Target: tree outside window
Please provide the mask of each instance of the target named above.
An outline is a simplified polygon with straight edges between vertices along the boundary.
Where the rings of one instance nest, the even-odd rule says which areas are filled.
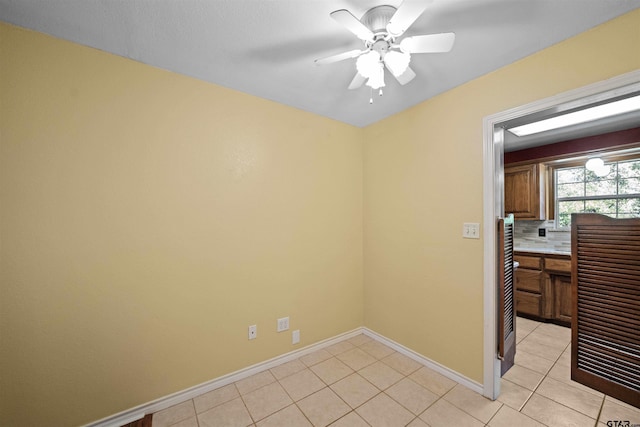
[[[556,227],[570,227],[572,213],[597,213],[606,215],[616,218],[627,218],[640,217],[640,159],[605,163],[611,168],[608,175],[600,177],[583,166],[555,169],[556,195]]]

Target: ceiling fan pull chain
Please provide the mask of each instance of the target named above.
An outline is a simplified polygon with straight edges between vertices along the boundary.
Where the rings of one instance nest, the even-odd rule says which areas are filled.
[[[381,87],[379,90],[379,96],[383,96],[383,91]]]
[[[370,98],[369,103],[372,104],[373,104],[373,97],[372,92],[373,94],[373,88],[370,88]]]

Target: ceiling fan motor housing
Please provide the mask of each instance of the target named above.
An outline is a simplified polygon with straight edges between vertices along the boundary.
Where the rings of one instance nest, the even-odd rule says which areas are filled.
[[[364,25],[376,35],[376,39],[380,36],[387,37],[388,33],[386,27],[390,20],[396,12],[396,8],[388,5],[382,5],[370,9],[363,15],[360,21]]]

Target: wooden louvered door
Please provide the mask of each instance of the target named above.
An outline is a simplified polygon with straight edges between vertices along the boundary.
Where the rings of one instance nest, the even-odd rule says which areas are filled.
[[[572,302],[573,306],[572,335],[571,379],[640,408],[640,219],[615,219],[595,214],[572,214]]]
[[[498,355],[501,361],[501,376],[505,374],[514,364],[516,342],[515,337],[516,328],[514,278],[513,257],[513,248],[514,218],[512,213],[507,218],[498,220],[498,276]]]

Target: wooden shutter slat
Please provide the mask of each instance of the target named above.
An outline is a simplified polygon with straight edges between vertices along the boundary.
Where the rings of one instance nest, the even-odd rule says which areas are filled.
[[[501,360],[501,376],[514,364],[515,350],[515,303],[513,263],[514,263],[513,252],[513,246],[514,226],[513,215],[509,215],[507,218],[498,220],[498,245],[499,249],[498,258],[498,282],[499,287],[498,312],[498,355]]]
[[[572,302],[574,315],[572,319],[572,379],[640,408],[640,219],[615,219],[595,214],[573,214],[572,220]]]

